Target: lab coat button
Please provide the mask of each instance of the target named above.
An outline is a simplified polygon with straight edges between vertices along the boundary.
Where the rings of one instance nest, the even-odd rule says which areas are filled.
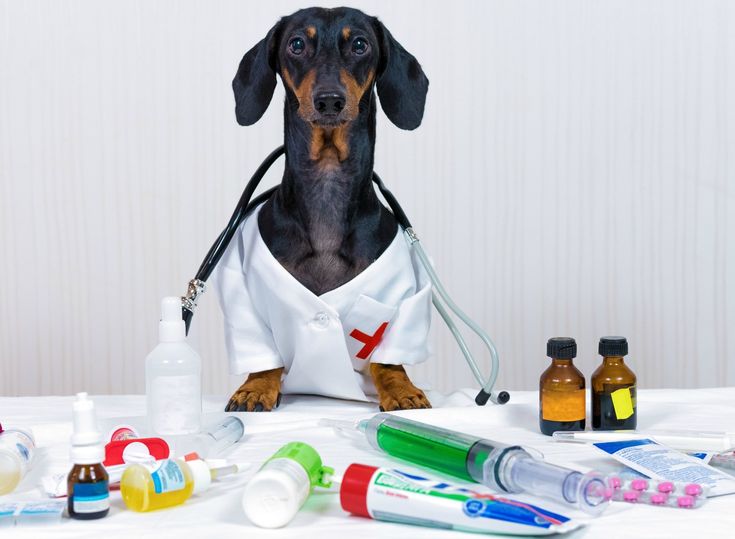
[[[312,324],[318,328],[325,329],[329,326],[330,322],[329,315],[324,312],[319,312],[315,314]]]

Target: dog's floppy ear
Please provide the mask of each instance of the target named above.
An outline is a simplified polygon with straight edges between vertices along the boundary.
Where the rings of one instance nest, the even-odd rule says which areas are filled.
[[[418,127],[422,121],[429,82],[416,58],[405,50],[393,37],[381,22],[376,18],[374,22],[375,31],[379,41],[380,57],[378,68],[377,85],[377,91],[382,108],[391,122],[401,129],[412,130]]]
[[[260,119],[266,110],[272,98],[276,84],[277,42],[281,24],[280,20],[268,33],[265,38],[248,51],[242,59],[232,85],[236,102],[236,117],[239,124],[245,126],[252,125]]]

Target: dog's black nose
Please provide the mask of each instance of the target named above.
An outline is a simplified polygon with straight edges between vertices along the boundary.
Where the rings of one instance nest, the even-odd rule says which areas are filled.
[[[314,98],[314,109],[321,115],[338,115],[344,107],[345,103],[345,98],[343,94],[335,91],[325,92],[317,94]]]

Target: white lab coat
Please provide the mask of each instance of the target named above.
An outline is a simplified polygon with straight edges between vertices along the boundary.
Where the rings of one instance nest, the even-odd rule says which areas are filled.
[[[291,275],[274,257],[262,239],[257,223],[258,207],[241,225],[216,268],[214,279],[225,321],[225,338],[232,374],[243,374],[284,367],[282,392],[315,394],[354,400],[373,400],[376,392],[369,373],[368,362],[411,365],[424,361],[429,355],[428,339],[431,311],[431,285],[425,270],[413,253],[401,230],[381,256],[352,280],[329,292],[316,296]]]

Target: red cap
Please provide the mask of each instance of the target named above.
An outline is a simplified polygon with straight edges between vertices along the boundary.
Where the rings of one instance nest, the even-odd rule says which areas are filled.
[[[343,510],[356,515],[371,518],[367,506],[367,493],[371,478],[378,469],[377,467],[353,463],[344,472],[340,489],[340,502]]]

